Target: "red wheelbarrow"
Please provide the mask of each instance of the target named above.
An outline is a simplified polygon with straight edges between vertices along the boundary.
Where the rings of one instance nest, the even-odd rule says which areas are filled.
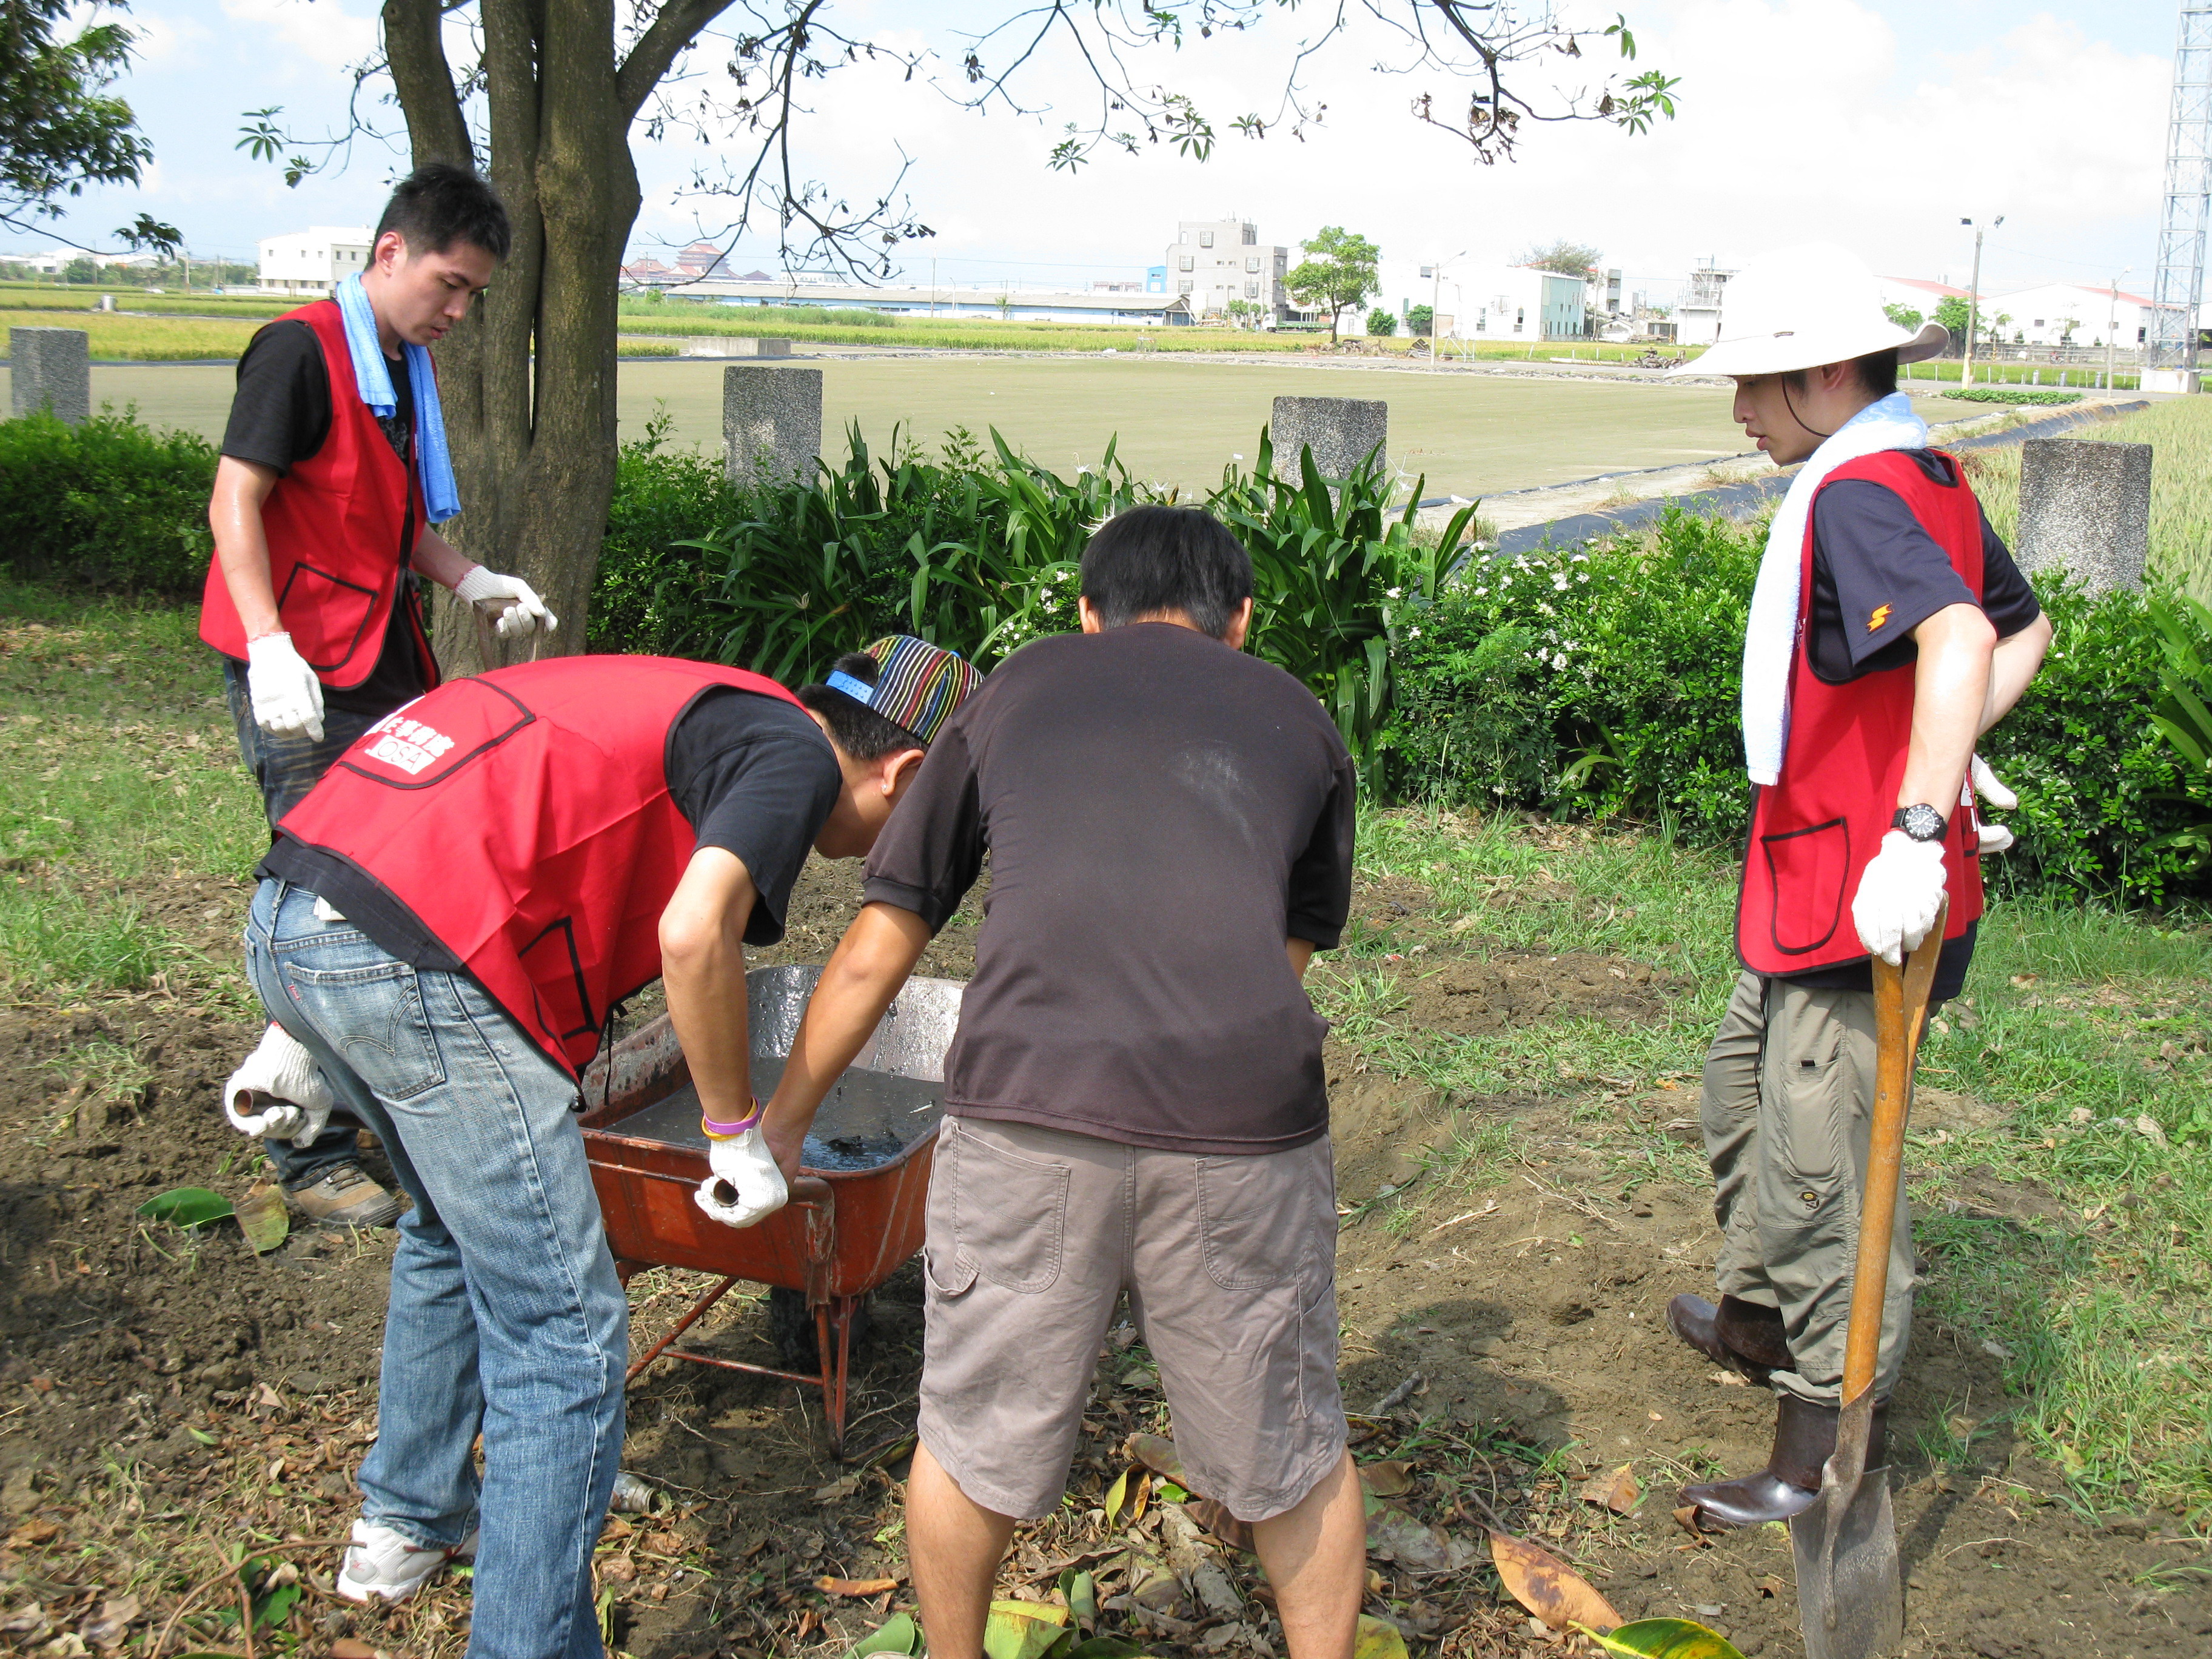
[[[956,981],[910,980],[817,1116],[787,1206],[752,1227],[735,1229],[713,1220],[696,1206],[693,1193],[709,1171],[697,1096],[671,1024],[665,1016],[618,1043],[585,1074],[581,1126],[609,1243],[623,1282],[647,1266],[680,1267],[721,1276],[663,1339],[629,1367],[631,1381],[662,1356],[822,1388],[832,1451],[842,1455],[854,1321],[865,1298],[921,1248],[945,1051],[957,1022],[963,986]],[[800,1294],[815,1322],[819,1375],[754,1364],[672,1346],[740,1279]],[[766,1097],[779,1075],[820,969],[786,965],[748,974],[750,1038],[755,1090]]]

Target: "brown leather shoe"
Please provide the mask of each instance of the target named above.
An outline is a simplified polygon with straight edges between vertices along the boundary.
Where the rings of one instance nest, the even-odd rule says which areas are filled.
[[[305,1187],[289,1190],[286,1195],[292,1206],[317,1226],[337,1229],[368,1229],[392,1224],[405,1206],[401,1196],[386,1191],[356,1164],[347,1163],[335,1167],[319,1181]]]
[[[1727,1295],[1717,1306],[1700,1297],[1685,1294],[1673,1297],[1668,1310],[1668,1324],[1680,1340],[1719,1364],[1739,1371],[1753,1382],[1765,1386],[1773,1370],[1794,1370],[1794,1360],[1788,1349],[1780,1311]]]
[[[1752,1526],[1774,1521],[1785,1521],[1811,1507],[1818,1497],[1824,1466],[1834,1449],[1840,1412],[1837,1406],[1810,1403],[1790,1393],[1779,1394],[1777,1425],[1768,1464],[1761,1472],[1733,1480],[1686,1486],[1681,1494],[1686,1504],[1696,1506],[1699,1523],[1727,1528]],[[1869,1470],[1882,1466],[1886,1447],[1887,1405],[1875,1405],[1866,1462]]]

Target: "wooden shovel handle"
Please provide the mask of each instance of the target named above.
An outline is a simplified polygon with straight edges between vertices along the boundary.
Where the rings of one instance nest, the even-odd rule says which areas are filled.
[[[1841,1401],[1848,1406],[1872,1387],[1878,1364],[1891,1242],[1901,1188],[1902,1154],[1917,1051],[1943,939],[1948,900],[1927,934],[1901,969],[1876,957],[1872,962],[1876,1036],[1876,1094],[1870,1127],[1859,1241],[1849,1322]]]

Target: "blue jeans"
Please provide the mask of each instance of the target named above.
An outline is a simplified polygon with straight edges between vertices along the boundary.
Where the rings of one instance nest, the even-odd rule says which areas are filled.
[[[577,1085],[465,975],[410,968],[347,923],[317,921],[309,891],[266,878],[255,894],[246,938],[248,974],[270,1015],[315,1054],[334,1091],[380,1133],[414,1207],[399,1220],[383,1346],[378,1438],[360,1470],[364,1516],[428,1547],[458,1546],[480,1517],[471,1659],[603,1659],[592,1593],[591,1560],[620,1464],[628,1349],[627,1303],[606,1242],[574,1107]],[[471,1452],[480,1431],[485,1462],[480,1486]]]
[[[224,690],[243,759],[264,797],[265,812],[272,829],[313,788],[338,757],[380,716],[325,708],[323,739],[275,737],[260,730],[253,719],[246,665],[225,659]],[[317,1184],[336,1168],[356,1161],[356,1130],[344,1122],[326,1128],[307,1147],[296,1147],[289,1139],[266,1137],[263,1146],[283,1188],[293,1189]]]

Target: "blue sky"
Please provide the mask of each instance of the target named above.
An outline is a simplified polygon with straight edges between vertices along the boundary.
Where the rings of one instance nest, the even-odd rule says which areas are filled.
[[[1601,22],[1625,3],[1649,64],[1682,77],[1683,118],[1645,139],[1580,127],[1536,131],[1513,166],[1484,169],[1406,114],[1409,81],[1371,72],[1381,41],[1358,38],[1335,52],[1316,82],[1330,115],[1307,139],[1227,140],[1204,166],[1162,155],[1106,159],[1070,179],[1042,166],[1064,112],[1037,119],[963,113],[932,87],[866,69],[843,71],[822,88],[802,149],[815,174],[854,194],[881,186],[902,149],[917,161],[908,182],[917,213],[940,234],[910,254],[908,270],[960,281],[1085,279],[1155,264],[1178,218],[1237,211],[1260,220],[1263,240],[1292,241],[1322,223],[1345,223],[1407,259],[1468,248],[1498,259],[1556,234],[1595,243],[1639,286],[1662,292],[1699,257],[1735,263],[1765,245],[1821,236],[1858,246],[1879,270],[1963,281],[1972,246],[1960,216],[2007,215],[1987,253],[1984,284],[1996,290],[2051,278],[2094,279],[2129,265],[2128,287],[2146,286],[2156,225],[2174,9],[2166,3],[1955,0],[1607,0],[1589,14]],[[257,237],[307,225],[372,220],[401,152],[363,141],[344,172],[287,191],[277,172],[234,149],[245,109],[278,104],[303,128],[334,125],[348,95],[346,66],[374,44],[373,0],[140,0],[129,15],[146,33],[143,60],[124,83],[159,158],[144,190],[90,192],[69,222],[88,240],[146,210],[182,226],[196,251],[250,256]],[[1220,116],[1271,101],[1300,21],[1294,12],[1247,38],[1194,48],[1158,66]],[[676,139],[637,147],[647,198],[632,247],[656,252],[719,225],[721,216],[678,198],[698,149]],[[976,0],[936,7],[851,0],[836,12],[854,31],[945,53],[957,50],[954,24],[998,12]],[[1072,85],[1062,64],[1046,60],[1028,87],[1041,102]],[[738,258],[772,264],[773,244],[750,243]]]

